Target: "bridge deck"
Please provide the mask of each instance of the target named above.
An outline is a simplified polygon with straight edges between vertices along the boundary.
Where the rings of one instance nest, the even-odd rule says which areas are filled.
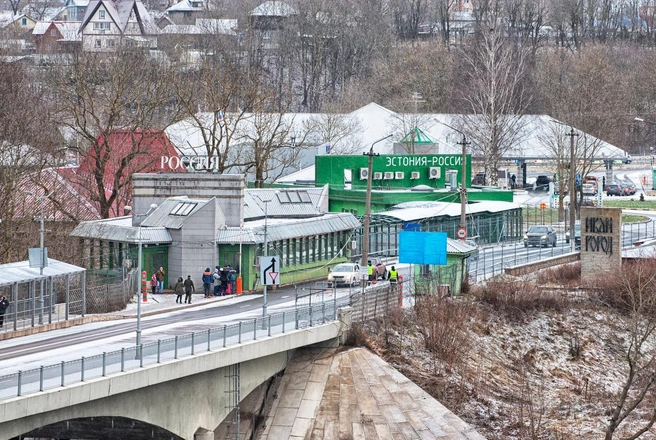
[[[268,416],[265,430],[259,434],[258,440],[291,439],[341,439],[345,438],[362,439],[461,439],[474,440],[485,439],[469,425],[456,416],[428,394],[380,358],[366,349],[357,348],[346,351],[324,350],[304,350],[290,362],[281,381],[278,395]]]

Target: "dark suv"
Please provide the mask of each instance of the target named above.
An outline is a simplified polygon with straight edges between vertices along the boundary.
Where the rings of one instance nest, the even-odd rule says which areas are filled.
[[[606,190],[607,196],[620,196],[624,195],[624,193],[623,189],[620,185],[615,183],[611,183],[606,186]]]
[[[548,176],[544,175],[538,175],[536,181],[536,189],[539,190],[548,191],[549,189],[549,184],[551,180],[550,180]]]

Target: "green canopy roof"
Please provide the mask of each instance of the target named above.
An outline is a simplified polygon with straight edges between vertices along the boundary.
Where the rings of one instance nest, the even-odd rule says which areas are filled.
[[[404,138],[400,140],[400,143],[404,143],[409,144],[409,143],[418,144],[432,144],[435,142],[427,136],[422,130],[416,127],[411,130],[406,134]]]

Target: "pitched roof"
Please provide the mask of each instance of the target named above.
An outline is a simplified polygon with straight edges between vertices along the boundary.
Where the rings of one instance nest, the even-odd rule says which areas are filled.
[[[156,32],[156,27],[153,23],[150,15],[140,0],[123,0],[117,3],[113,0],[91,0],[85,14],[79,29],[80,32],[89,22],[93,17],[100,6],[104,6],[112,20],[121,32],[124,33],[132,13],[134,13],[142,33],[143,34]]]
[[[166,10],[168,12],[187,12],[202,11],[205,9],[201,6],[197,6],[193,4],[190,0],[182,0],[175,4]]]
[[[285,3],[281,1],[266,1],[261,4],[251,11],[250,15],[253,16],[281,17],[287,17],[293,15],[298,15],[298,12],[292,7]]]
[[[238,26],[237,25],[237,19],[197,19],[195,25],[180,25],[172,24],[168,25],[161,30],[159,33],[166,34],[204,35],[236,35]]]

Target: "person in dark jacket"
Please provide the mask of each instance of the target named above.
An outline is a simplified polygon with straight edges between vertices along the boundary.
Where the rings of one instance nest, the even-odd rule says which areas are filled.
[[[176,303],[182,303],[182,297],[185,292],[185,288],[182,277],[179,277],[177,282],[175,286],[176,299]]]
[[[222,296],[226,294],[229,277],[229,273],[224,267],[220,272],[220,289],[219,287],[220,295]]]
[[[6,311],[9,306],[9,302],[7,298],[4,296],[0,296],[0,328],[2,328],[4,323],[4,316]]]
[[[192,279],[190,274],[184,282],[185,296],[185,303],[191,304],[192,292],[196,291],[195,290],[195,287]]]
[[[213,276],[211,271],[209,267],[207,267],[202,276],[203,285],[205,298],[207,298],[211,297],[211,286],[213,282]]]

